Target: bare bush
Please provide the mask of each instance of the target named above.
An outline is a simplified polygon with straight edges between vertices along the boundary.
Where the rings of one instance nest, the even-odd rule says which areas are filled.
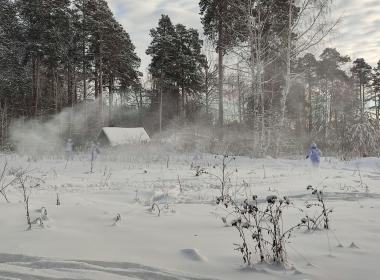
[[[307,190],[311,191],[312,195],[316,198],[316,201],[309,201],[306,203],[306,207],[309,208],[316,208],[320,210],[317,213],[314,217],[309,217],[308,215],[302,220],[304,224],[306,224],[309,230],[317,230],[322,228],[328,230],[330,226],[330,220],[329,216],[333,211],[332,209],[327,207],[325,202],[324,199],[324,195],[323,191],[313,187],[309,185],[307,188]]]
[[[7,181],[6,176],[7,172],[9,174],[8,166],[7,162],[5,162],[2,169],[0,177],[0,193],[6,201],[6,202],[10,203],[9,202],[6,191],[9,187],[13,185],[13,184],[16,180],[16,178],[14,176],[12,179],[8,180]]]
[[[195,176],[199,176],[203,174],[207,174],[214,178],[218,181],[220,188],[221,195],[219,199],[220,199],[227,195],[231,186],[231,176],[238,171],[236,168],[231,168],[231,163],[237,159],[235,157],[226,154],[220,156],[216,154],[215,159],[219,160],[219,163],[213,165],[211,170],[207,170],[200,166],[195,166],[191,167],[195,170]]]
[[[292,204],[287,197],[279,198],[273,195],[266,197],[266,203],[259,204],[258,199],[256,195],[246,199],[242,203],[227,195],[216,200],[218,204],[222,204],[227,208],[232,207],[231,212],[235,218],[230,224],[238,231],[242,243],[235,244],[237,250],[242,254],[243,262],[247,265],[251,267],[255,260],[261,262],[266,262],[274,264],[283,265],[287,264],[286,244],[291,237],[292,232],[296,229],[304,225],[302,221],[288,228],[284,222],[284,214],[286,209]]]
[[[16,179],[15,182],[20,190],[21,190],[23,197],[23,201],[26,212],[26,219],[28,227],[28,230],[32,229],[32,224],[36,224],[36,223],[42,226],[43,224],[43,219],[40,217],[36,219],[33,221],[31,220],[30,209],[30,196],[32,192],[32,190],[40,186],[43,181],[42,179],[29,175],[29,171],[22,169],[20,169],[15,175]],[[45,207],[46,215],[47,217],[47,212]]]

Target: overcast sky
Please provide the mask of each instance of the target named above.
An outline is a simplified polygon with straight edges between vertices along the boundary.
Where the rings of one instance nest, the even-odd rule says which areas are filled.
[[[149,29],[156,27],[161,14],[168,14],[171,18],[174,24],[181,23],[189,27],[198,28],[202,34],[202,28],[199,15],[198,0],[107,0],[117,19],[125,28],[130,35],[137,49],[138,54],[142,60],[142,71],[144,72],[150,62],[150,58],[144,54],[150,42]],[[341,21],[332,37],[329,41],[324,42],[322,47],[336,47],[342,54],[351,56],[351,58],[364,57],[370,64],[375,65],[380,59],[380,0],[333,0],[334,4],[333,10],[333,14],[342,17]]]

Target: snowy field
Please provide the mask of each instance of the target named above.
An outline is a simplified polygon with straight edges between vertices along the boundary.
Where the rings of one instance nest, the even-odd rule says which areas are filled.
[[[39,279],[46,280],[61,279],[157,279],[161,280],[200,279],[378,279],[380,250],[380,159],[368,158],[345,162],[330,158],[323,158],[320,169],[312,168],[306,160],[264,159],[252,159],[245,157],[238,157],[227,166],[231,172],[231,192],[237,197],[254,194],[261,198],[274,194],[289,197],[296,207],[304,207],[306,201],[311,198],[307,185],[324,188],[327,205],[333,208],[330,231],[307,232],[303,229],[296,229],[287,245],[288,263],[285,269],[263,264],[257,265],[251,270],[245,269],[239,252],[235,251],[234,243],[240,242],[238,233],[235,228],[224,224],[221,219],[227,215],[227,210],[215,204],[215,199],[220,193],[218,179],[208,174],[196,176],[196,166],[203,167],[207,172],[218,173],[220,160],[212,155],[177,154],[170,152],[155,153],[144,149],[123,154],[103,152],[96,161],[91,174],[88,155],[76,155],[72,161],[54,157],[38,158],[21,157],[14,154],[1,155],[0,170],[7,161],[7,170],[2,181],[3,186],[12,180],[19,169],[28,170],[28,176],[39,178],[41,182],[32,189],[29,200],[32,220],[41,216],[41,207],[47,209],[47,217],[42,226],[35,223],[29,231],[27,227],[22,193],[16,183],[6,189],[9,204],[0,195],[0,279]],[[289,221],[298,221],[303,217],[296,211],[289,211]],[[61,202],[57,206],[57,193]],[[119,213],[120,221],[115,221]]]

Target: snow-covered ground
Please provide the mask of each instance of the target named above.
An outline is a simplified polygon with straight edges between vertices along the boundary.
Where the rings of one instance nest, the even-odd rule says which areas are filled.
[[[238,157],[230,163],[232,191],[237,197],[243,193],[255,194],[263,198],[271,194],[288,195],[296,206],[303,207],[310,196],[306,189],[308,185],[323,187],[327,197],[326,203],[334,209],[330,231],[307,232],[296,230],[287,247],[289,263],[287,269],[280,269],[267,265],[255,265],[253,270],[244,269],[240,254],[234,250],[234,244],[240,241],[235,229],[224,225],[221,218],[226,215],[226,210],[214,203],[219,192],[217,179],[210,175],[195,176],[194,166],[198,165],[213,173],[218,173],[220,160],[212,155],[203,154],[201,159],[194,160],[194,154],[157,153],[153,155],[148,149],[144,152],[121,155],[117,153],[110,154],[102,153],[95,163],[94,173],[90,173],[90,164],[86,155],[76,156],[72,162],[57,158],[35,160],[15,155],[1,155],[0,168],[7,162],[8,170],[3,182],[11,180],[13,171],[21,167],[29,171],[29,175],[42,179],[41,184],[32,190],[30,198],[32,220],[40,216],[41,208],[45,207],[49,216],[42,227],[34,225],[31,231],[27,229],[22,193],[16,186],[8,188],[9,204],[0,195],[0,279],[174,279],[374,279],[378,279],[380,250],[380,159],[370,158],[344,162],[331,158],[323,158],[320,169],[311,168],[306,160],[264,159],[252,159],[245,157]],[[290,211],[289,221],[296,221],[300,219],[299,213]],[[155,202],[161,208],[161,214],[149,210]],[[241,186],[244,181],[248,187],[243,190]],[[122,220],[114,222],[118,213]],[[61,205],[56,205],[58,193]]]

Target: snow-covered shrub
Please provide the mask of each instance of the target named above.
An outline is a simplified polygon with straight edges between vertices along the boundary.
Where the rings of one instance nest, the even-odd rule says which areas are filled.
[[[352,122],[347,124],[347,133],[345,139],[342,139],[343,143],[343,150],[345,158],[350,158],[358,156],[360,157],[373,156],[377,156],[380,143],[380,135],[379,131],[372,122],[370,115],[363,113],[356,115]]]
[[[157,203],[153,203],[150,209],[149,209],[151,213],[156,213],[159,218],[161,214],[161,209],[159,205]]]
[[[44,226],[44,221],[47,221],[48,219],[47,209],[44,207],[41,208],[36,211],[40,213],[39,217],[37,217],[33,220],[31,221],[29,229],[31,229],[32,224],[33,225],[37,225],[43,228]]]
[[[202,174],[206,174],[206,169],[198,165],[195,165],[191,164],[191,169],[194,170],[196,178],[197,177],[198,177],[202,175]]]

